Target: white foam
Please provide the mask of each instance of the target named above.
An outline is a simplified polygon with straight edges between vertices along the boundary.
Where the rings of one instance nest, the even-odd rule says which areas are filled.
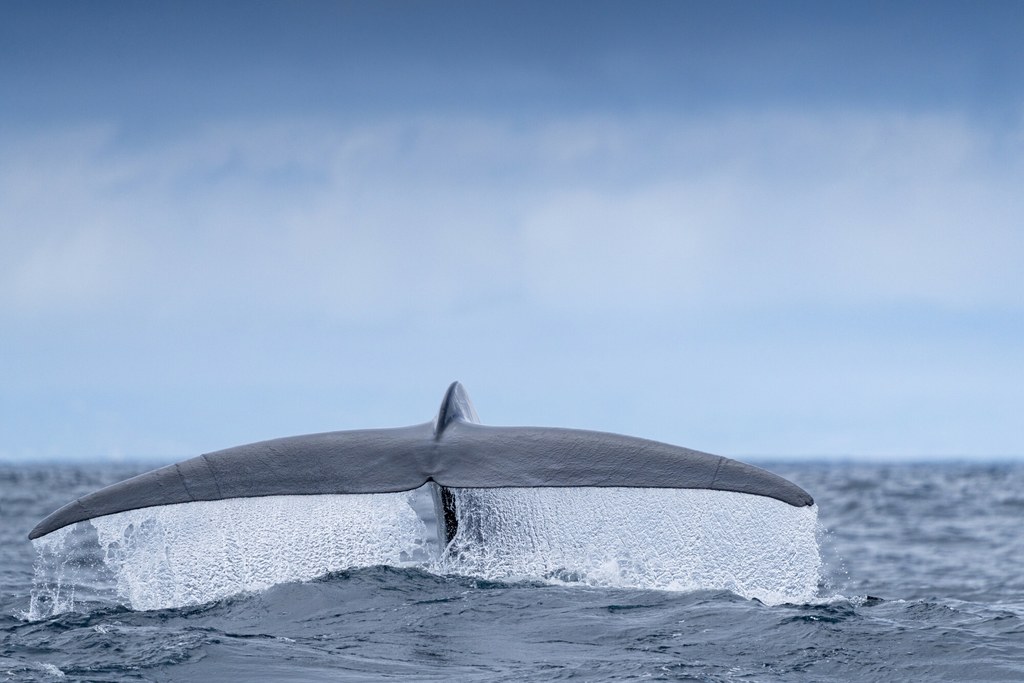
[[[459,516],[458,533],[442,555],[437,543],[437,528],[423,490],[385,494],[281,496],[190,503],[141,509],[97,518],[35,540],[39,558],[29,617],[36,618],[73,609],[85,574],[94,585],[87,594],[98,595],[104,575],[120,600],[135,609],[146,610],[194,605],[285,582],[306,580],[348,568],[379,565],[414,566],[431,571],[506,580],[524,579],[684,591],[724,589],[768,603],[807,602],[815,597],[821,563],[815,538],[817,507],[796,508],[765,497],[704,490],[610,488],[513,488],[505,489],[453,489]],[[74,559],[90,542],[100,556],[91,564]]]
[[[62,679],[66,677],[66,674],[55,665],[48,663],[43,663],[36,663],[44,674]]]

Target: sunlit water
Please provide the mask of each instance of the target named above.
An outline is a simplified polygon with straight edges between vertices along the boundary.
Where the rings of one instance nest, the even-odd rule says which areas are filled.
[[[38,556],[24,535],[40,518],[65,501],[140,470],[106,465],[87,467],[0,467],[2,526],[0,680],[354,679],[476,680],[663,678],[677,680],[834,680],[1024,680],[1024,531],[1024,466],[961,466],[793,465],[771,468],[812,492],[819,506],[800,510],[767,499],[708,491],[665,491],[522,489],[456,491],[463,517],[457,537],[444,554],[406,494],[286,497],[177,506],[111,516],[43,538]]]

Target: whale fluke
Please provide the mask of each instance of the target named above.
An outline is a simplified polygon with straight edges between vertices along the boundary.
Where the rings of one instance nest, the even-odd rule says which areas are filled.
[[[77,499],[47,516],[28,535],[33,540],[76,522],[141,508],[191,502],[282,495],[386,493],[412,490],[434,481],[449,525],[444,535],[449,541],[454,533],[446,488],[587,487],[675,488],[719,490],[769,497],[797,507],[813,505],[813,498],[800,487],[768,471],[727,458],[645,439],[587,430],[535,427],[500,427],[481,425],[463,386],[456,381],[448,388],[435,421],[409,427],[331,432],[269,440],[208,453],[128,479]]]

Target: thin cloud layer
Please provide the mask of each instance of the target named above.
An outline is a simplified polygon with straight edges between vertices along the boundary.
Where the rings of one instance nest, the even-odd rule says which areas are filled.
[[[809,116],[777,112],[722,120],[630,117],[567,119],[530,125],[480,119],[447,120],[418,117],[379,124],[342,126],[319,120],[221,124],[136,148],[120,142],[114,127],[41,131],[9,143],[0,163],[0,224],[6,246],[0,260],[0,303],[8,315],[166,311],[177,316],[216,315],[226,307],[284,316],[304,311],[345,319],[390,319],[419,309],[454,310],[468,301],[491,300],[564,312],[642,311],[649,315],[711,307],[761,309],[766,307],[924,304],[955,309],[1020,307],[1020,258],[1024,255],[1021,136],[996,138],[959,117],[913,117],[871,113]]]

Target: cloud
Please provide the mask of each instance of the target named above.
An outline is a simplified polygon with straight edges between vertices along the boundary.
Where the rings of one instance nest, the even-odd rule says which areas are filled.
[[[1022,177],[1020,164],[1003,162],[989,151],[993,140],[959,119],[910,119],[867,115],[834,119],[782,116],[666,126],[666,144],[673,145],[677,163],[645,182],[563,193],[536,210],[525,232],[537,247],[529,249],[539,296],[562,298],[565,306],[643,301],[652,306],[718,306],[759,307],[791,304],[860,305],[925,304],[956,307],[1018,305],[1021,285],[1017,264],[1024,252],[1022,203],[1013,187]]]
[[[674,311],[716,307],[742,309],[800,305],[887,305],[907,303],[951,307],[1019,307],[1024,249],[1022,179],[1020,136],[996,140],[983,129],[955,116],[913,116],[879,112],[798,114],[780,111],[715,118],[607,116],[529,122],[421,117],[345,125],[321,119],[223,122],[183,132],[176,138],[127,144],[112,126],[43,131],[0,142],[7,150],[0,162],[1,310],[44,315],[122,309],[191,317],[231,310],[262,316],[313,314],[348,319],[374,319],[456,309],[472,302],[501,301],[556,311]]]

